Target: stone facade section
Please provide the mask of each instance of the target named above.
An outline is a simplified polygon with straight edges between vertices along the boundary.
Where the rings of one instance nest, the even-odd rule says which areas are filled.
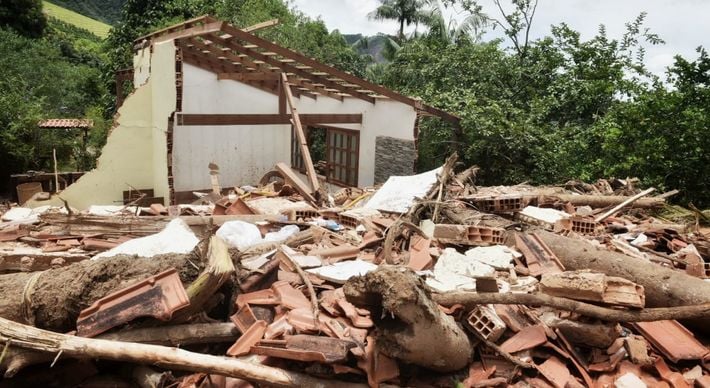
[[[414,169],[417,153],[415,141],[411,140],[406,140],[385,136],[376,136],[375,161],[375,170],[374,183],[379,184],[383,183],[392,175],[404,176],[414,174]]]

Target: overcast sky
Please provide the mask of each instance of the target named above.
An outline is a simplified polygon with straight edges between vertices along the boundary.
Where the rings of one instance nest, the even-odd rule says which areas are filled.
[[[540,0],[531,33],[534,38],[549,34],[551,25],[565,22],[574,29],[581,32],[583,38],[589,38],[596,34],[599,24],[604,24],[610,37],[619,38],[625,29],[625,23],[631,21],[642,11],[647,11],[646,26],[667,42],[663,45],[647,47],[646,62],[649,69],[659,75],[663,74],[665,66],[671,64],[676,53],[691,59],[696,59],[695,48],[701,45],[710,49],[710,0]],[[296,7],[306,14],[314,18],[320,17],[326,24],[329,29],[338,29],[343,34],[358,33],[373,35],[378,32],[393,33],[399,28],[395,22],[381,22],[368,20],[367,14],[378,6],[379,0],[292,0]],[[491,0],[480,0],[485,12],[494,17],[499,15]],[[494,33],[484,38],[496,37]]]

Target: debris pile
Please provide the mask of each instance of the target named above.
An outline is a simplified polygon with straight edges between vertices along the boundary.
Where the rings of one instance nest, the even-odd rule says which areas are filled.
[[[707,228],[661,216],[669,193],[652,196],[654,189],[638,190],[638,180],[600,180],[595,184],[571,181],[563,187],[506,186],[476,187],[476,167],[454,173],[455,155],[442,168],[412,177],[393,177],[379,188],[312,189],[282,162],[255,187],[234,188],[225,196],[214,173],[212,193],[201,193],[193,205],[95,206],[81,213],[71,208],[7,208],[0,224],[0,343],[0,364],[7,383],[20,385],[181,387],[286,386],[452,386],[583,387],[710,386],[706,335],[710,321],[710,247]]]

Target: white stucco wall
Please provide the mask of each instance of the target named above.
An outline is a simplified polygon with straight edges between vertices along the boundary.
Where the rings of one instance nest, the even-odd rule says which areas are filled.
[[[234,185],[255,184],[261,176],[279,162],[290,163],[290,140],[291,133],[289,125],[268,126],[264,125],[248,126],[189,126],[176,129],[174,136],[174,154],[173,169],[176,191],[204,189],[210,187],[207,164],[214,162],[219,165],[223,186]],[[380,99],[374,104],[355,98],[346,98],[342,101],[322,96],[315,99],[304,97],[296,98],[297,108],[300,114],[317,113],[362,113],[363,119],[362,124],[332,124],[336,126],[360,131],[359,186],[372,185],[374,181],[375,145],[375,136],[387,136],[408,140],[414,140],[413,129],[416,117],[414,107],[388,99]],[[217,74],[183,63],[183,113],[206,114],[278,114],[278,96],[233,80],[217,80]]]

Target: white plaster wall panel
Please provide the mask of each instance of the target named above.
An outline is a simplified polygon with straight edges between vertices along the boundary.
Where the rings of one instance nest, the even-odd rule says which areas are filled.
[[[269,114],[278,112],[278,99],[275,95],[234,80],[218,80],[216,74],[188,64],[184,62],[183,67],[183,112],[205,114],[215,113],[230,114]]]
[[[150,47],[145,48],[140,50],[134,55],[133,60],[134,78],[133,82],[135,89],[145,84],[150,76],[151,62]]]
[[[151,75],[151,84],[154,91],[152,95],[152,116],[153,174],[154,180],[150,187],[154,189],[155,197],[163,197],[168,202],[169,193],[167,161],[167,128],[169,116],[176,110],[175,59],[175,48],[173,40],[155,44],[151,61],[155,69],[160,69]]]
[[[387,136],[408,140],[414,140],[413,130],[416,117],[414,107],[390,99],[377,99],[375,104],[356,98],[345,98],[341,101],[323,96],[314,99],[303,96],[294,100],[300,114],[317,113],[359,113],[363,115],[363,124],[333,124],[339,127],[361,131],[360,136],[360,150],[358,183],[361,187],[374,184],[375,144],[376,136]],[[184,90],[183,113],[262,114],[278,113],[278,96],[232,80],[218,80],[216,74],[190,65],[184,65]],[[290,148],[290,136],[283,138],[285,148]],[[288,153],[284,159],[274,160],[272,165],[279,161],[290,162],[290,156]]]
[[[247,185],[254,185],[267,172],[273,169],[277,161],[290,161],[290,125],[270,125],[244,126],[176,126],[173,135],[173,168],[175,192],[204,189],[211,187],[209,176],[208,164],[214,161],[220,168],[220,182],[223,187]]]

